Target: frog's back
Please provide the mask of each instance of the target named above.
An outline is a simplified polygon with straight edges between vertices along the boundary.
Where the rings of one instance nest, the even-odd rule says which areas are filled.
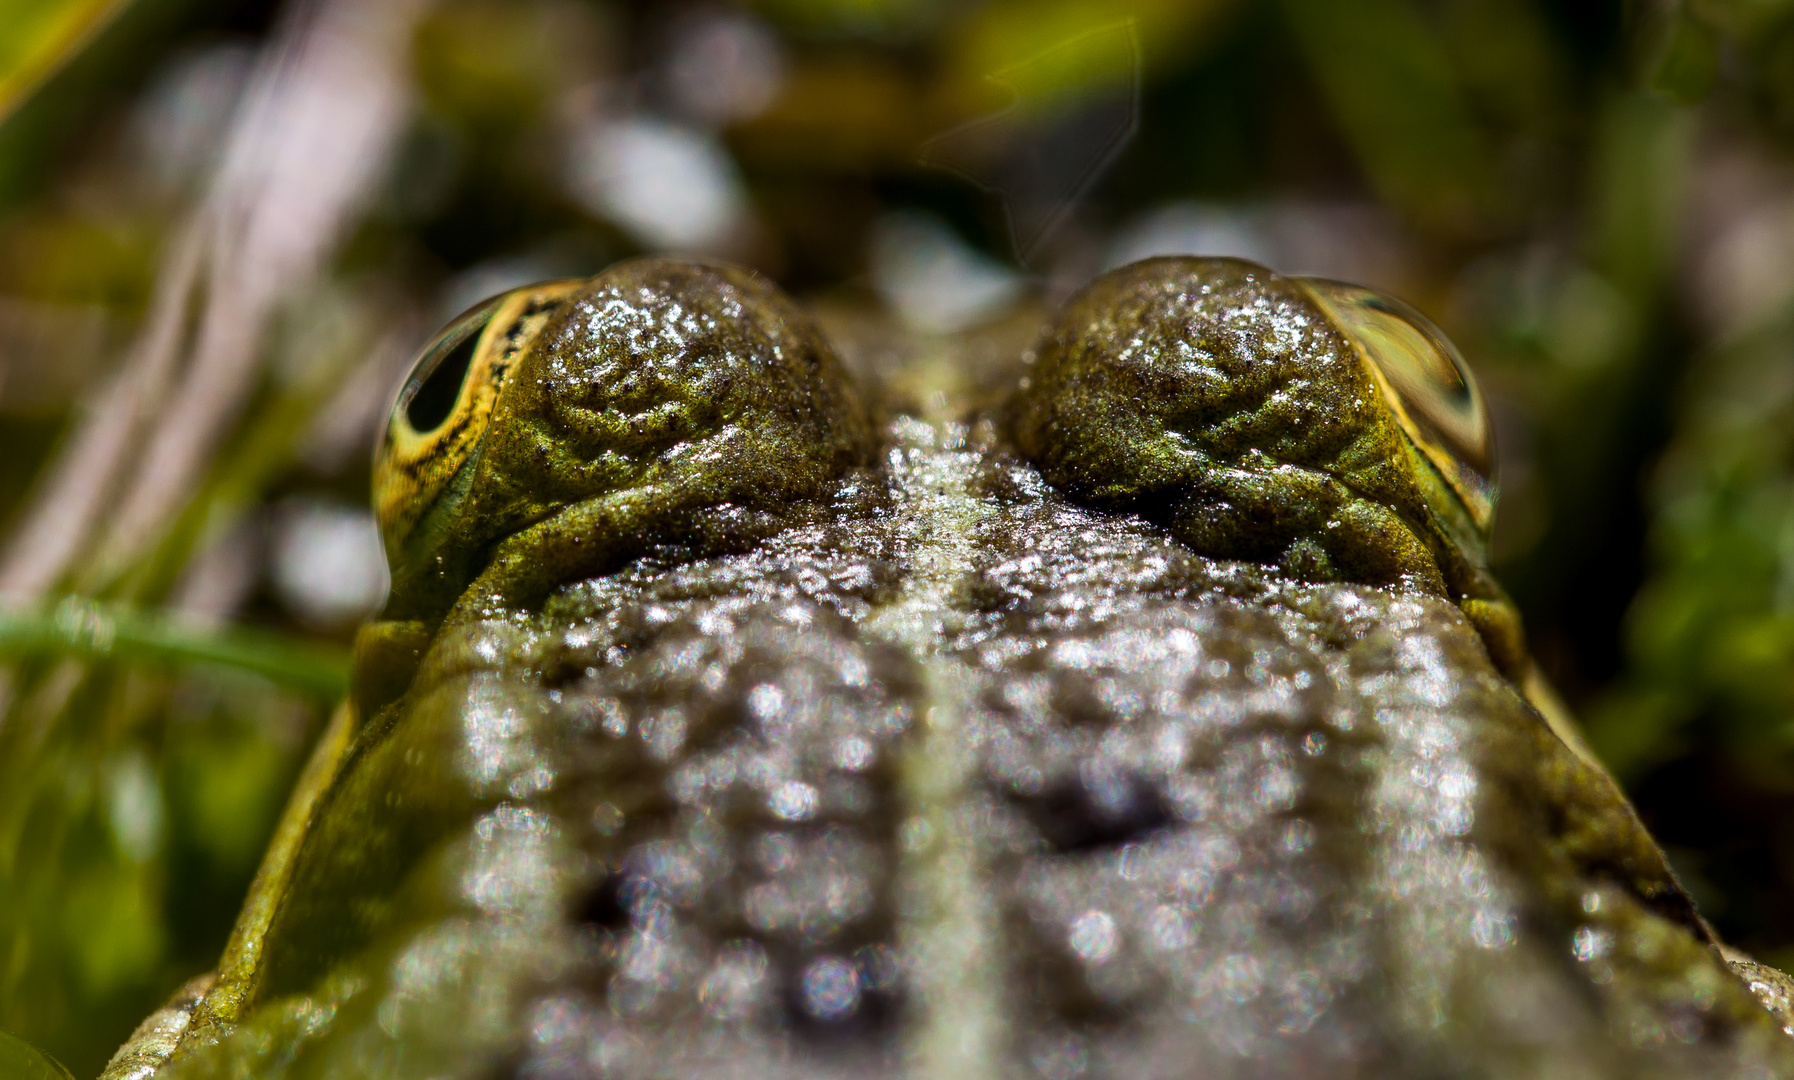
[[[234,999],[205,1003],[169,1075],[635,1077],[1521,1077],[1794,1075],[1794,1043],[1733,972],[1610,779],[1567,746],[1515,689],[1491,594],[1446,527],[1428,530],[1427,489],[1378,464],[1366,446],[1396,435],[1273,415],[1294,381],[1330,409],[1366,407],[1354,367],[1331,389],[1312,369],[1245,388],[1246,405],[1153,389],[1170,375],[1104,360],[1128,376],[1112,386],[1068,358],[1080,340],[1047,341],[1018,401],[987,413],[898,404],[875,435],[828,424],[877,453],[835,453],[813,488],[772,504],[725,483],[671,535],[529,597],[509,577],[443,617],[404,694],[377,701],[317,800],[240,971]],[[1152,272],[1226,282],[1262,269],[1186,262]],[[1188,379],[1244,381],[1227,357],[1177,360]],[[1280,504],[1290,472],[1319,512]],[[1138,391],[1147,405],[1118,416],[1116,399]],[[1284,441],[1231,434],[1258,422]]]

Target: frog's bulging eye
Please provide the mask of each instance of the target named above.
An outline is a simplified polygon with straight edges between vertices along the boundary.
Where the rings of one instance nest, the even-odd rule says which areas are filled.
[[[399,394],[376,458],[373,487],[375,505],[389,557],[397,552],[427,512],[454,486],[455,478],[483,435],[505,378],[518,355],[533,342],[561,301],[577,286],[578,282],[553,282],[515,290],[481,303],[451,322],[418,357]]]
[[[426,437],[440,429],[461,408],[475,357],[497,310],[506,304],[508,294],[486,300],[455,319],[419,354],[399,393],[388,433],[387,444],[405,444],[409,450],[427,449],[416,444],[419,437]]]
[[[450,335],[431,352],[435,355],[434,370],[409,383],[410,399],[405,408],[405,416],[413,430],[421,433],[435,430],[447,420],[457,404],[483,330],[487,319],[482,317],[476,325],[469,326],[461,335],[459,343],[450,345],[454,339]],[[426,365],[421,361],[416,367],[421,371]],[[445,346],[449,346],[446,355],[440,351]]]
[[[1405,303],[1363,287],[1322,279],[1299,279],[1369,361],[1397,421],[1419,450],[1433,463],[1462,502],[1477,530],[1486,537],[1492,521],[1495,497],[1492,427],[1486,403],[1465,360],[1445,335],[1425,317]]]

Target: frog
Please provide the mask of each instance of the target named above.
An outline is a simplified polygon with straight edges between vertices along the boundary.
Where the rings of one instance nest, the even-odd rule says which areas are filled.
[[[1790,981],[1722,944],[1538,670],[1487,556],[1497,493],[1488,407],[1462,354],[1423,314],[1382,292],[1230,259],[1180,255],[1115,268],[1014,332],[925,337],[805,307],[755,272],[713,261],[652,257],[501,294],[451,323],[422,354],[399,394],[377,452],[372,492],[392,576],[386,608],[357,634],[352,688],[302,774],[216,972],[194,979],[121,1048],[104,1077],[962,1077],[1794,1077]]]

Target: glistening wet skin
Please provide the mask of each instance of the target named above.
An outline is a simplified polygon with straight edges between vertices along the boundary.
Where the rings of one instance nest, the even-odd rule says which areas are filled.
[[[386,611],[358,638],[355,689],[292,808],[210,989],[170,1007],[172,1036],[126,1046],[108,1075],[904,1076],[1657,1077],[1794,1074],[1779,974],[1726,957],[1625,801],[1546,694],[1484,552],[1494,501],[1487,419],[1468,368],[1436,329],[1396,300],[1231,259],[1138,262],[1100,278],[1055,314],[1033,348],[1003,357],[939,337],[844,361],[804,309],[751,272],[657,258],[503,295],[455,325],[399,398],[374,481],[395,586]]]

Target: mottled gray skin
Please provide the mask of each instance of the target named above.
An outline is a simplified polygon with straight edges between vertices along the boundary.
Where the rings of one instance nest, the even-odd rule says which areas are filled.
[[[1332,1078],[1794,1076],[1794,1042],[1729,966],[1611,780],[1567,748],[1497,669],[1463,605],[1473,575],[1441,541],[1409,480],[1365,456],[1356,487],[1313,457],[1302,487],[1359,507],[1363,535],[1406,532],[1396,553],[1303,539],[1328,520],[1264,485],[1250,489],[1275,513],[1229,523],[1220,484],[1186,474],[1128,485],[1136,432],[1120,420],[1100,462],[1037,394],[1054,361],[1051,332],[1037,361],[975,366],[967,342],[882,345],[857,375],[885,411],[864,466],[842,464],[820,495],[788,500],[775,527],[709,553],[668,534],[546,595],[440,621],[408,691],[363,720],[308,823],[238,1001],[194,1026],[160,1077],[497,1077]],[[1351,448],[1352,425],[1295,433],[1271,419],[1227,452],[1272,479],[1289,442]],[[1281,288],[1263,268],[1189,261],[1144,272],[1203,275]],[[976,389],[1027,380],[1019,398],[984,409]],[[1238,315],[1196,300],[1189,326]],[[1203,551],[1216,535],[1246,537],[1257,548]],[[1251,375],[1249,348],[1213,367]],[[1167,510],[1138,494],[1146,489],[1182,492]],[[1224,423],[1185,409],[1179,423]]]

